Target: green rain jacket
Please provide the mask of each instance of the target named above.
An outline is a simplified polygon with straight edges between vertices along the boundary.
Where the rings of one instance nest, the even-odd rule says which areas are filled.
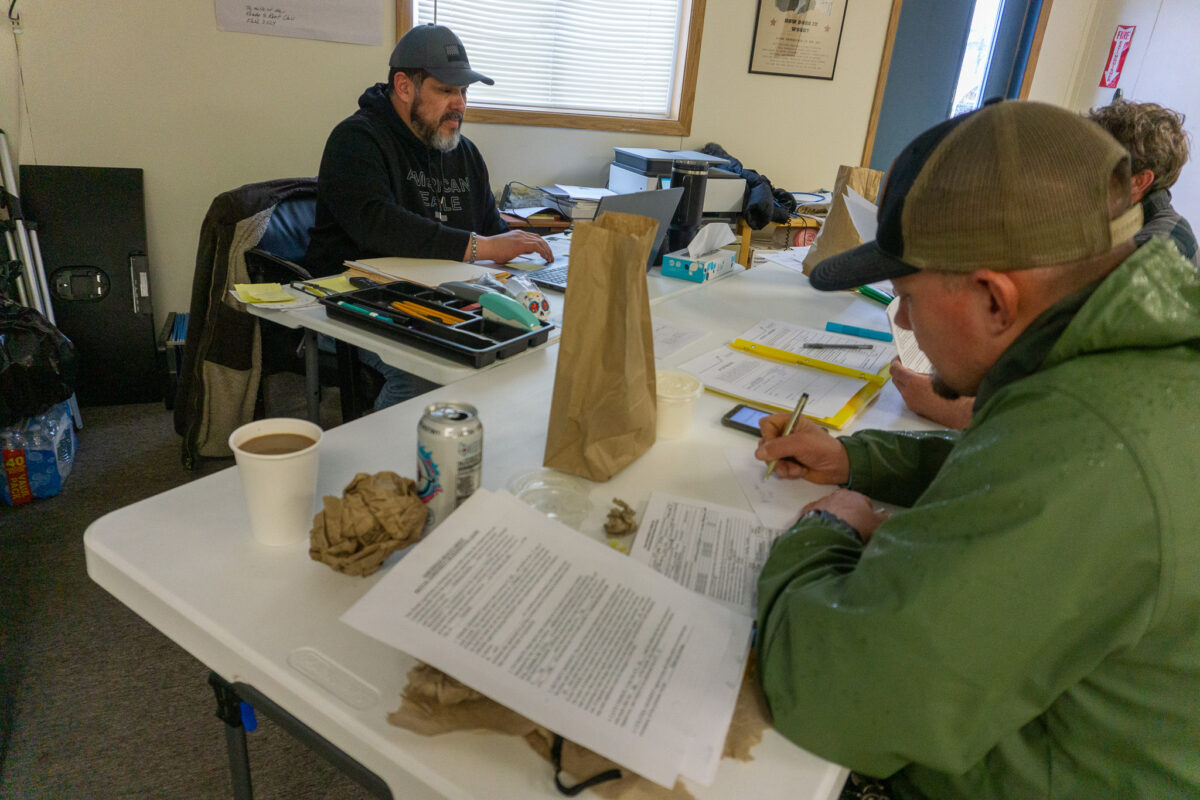
[[[1200,281],[1194,268],[1161,240],[1142,246],[1102,282],[1046,311],[1006,352],[981,385],[974,421],[961,435],[862,432],[843,439],[850,456],[852,489],[906,507],[881,525],[867,547],[835,520],[804,517],[774,544],[758,584],[758,654],[762,682],[777,729],[813,753],[869,775],[888,776],[896,796],[950,798],[1200,797]]]

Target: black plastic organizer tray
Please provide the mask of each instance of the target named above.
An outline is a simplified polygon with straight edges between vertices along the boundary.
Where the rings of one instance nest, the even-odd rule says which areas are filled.
[[[465,311],[460,309],[473,304],[445,291],[402,280],[319,299],[329,316],[478,368],[491,364],[498,358],[505,358],[547,341],[554,325],[542,321],[540,329],[528,331],[483,318],[481,308]],[[461,318],[462,322],[445,322],[429,320],[393,307],[394,302],[411,302],[420,307]]]

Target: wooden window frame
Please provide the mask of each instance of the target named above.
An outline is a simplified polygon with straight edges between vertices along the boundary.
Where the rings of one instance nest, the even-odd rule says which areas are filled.
[[[465,114],[466,121],[501,124],[686,136],[690,135],[694,105],[696,80],[700,56],[705,0],[685,0],[683,9],[686,19],[680,29],[688,31],[684,57],[676,63],[675,91],[672,103],[672,115],[667,118],[633,116],[617,114],[580,114],[561,111],[545,111],[536,109],[502,108],[468,104]],[[396,34],[397,40],[412,27],[415,0],[396,0]]]

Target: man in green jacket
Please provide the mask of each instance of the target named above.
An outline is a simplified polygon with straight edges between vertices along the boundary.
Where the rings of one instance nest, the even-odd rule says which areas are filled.
[[[840,289],[890,278],[901,302],[897,323],[913,330],[946,394],[976,395],[973,421],[961,434],[864,431],[837,440],[810,422],[780,437],[785,417],[766,421],[759,459],[782,458],[779,474],[845,487],[807,507],[795,526],[775,543],[759,581],[757,653],[763,685],[777,729],[807,749],[867,775],[886,777],[896,797],[981,798],[1200,797],[1200,448],[1200,279],[1192,265],[1161,239],[1133,250],[1142,212],[1130,202],[1129,156],[1107,133],[1071,112],[1042,104],[1008,101],[948,121],[918,136],[895,161],[882,193],[877,240],[820,263],[810,278],[818,289]],[[904,507],[889,516],[871,499]]]

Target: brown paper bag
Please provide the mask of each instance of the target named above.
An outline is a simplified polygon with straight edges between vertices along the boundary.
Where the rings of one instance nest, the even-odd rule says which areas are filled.
[[[657,225],[651,218],[610,212],[601,214],[595,222],[575,225],[570,252],[571,265],[565,298],[562,330],[544,460],[544,466],[597,481],[607,481],[652,446],[656,437],[656,392],[653,341],[645,273]]]
[[[804,274],[808,275],[819,262],[827,258],[863,244],[845,205],[846,186],[852,188],[866,199],[875,202],[884,176],[883,172],[867,168],[842,165],[838,171],[828,215],[802,264]]]

